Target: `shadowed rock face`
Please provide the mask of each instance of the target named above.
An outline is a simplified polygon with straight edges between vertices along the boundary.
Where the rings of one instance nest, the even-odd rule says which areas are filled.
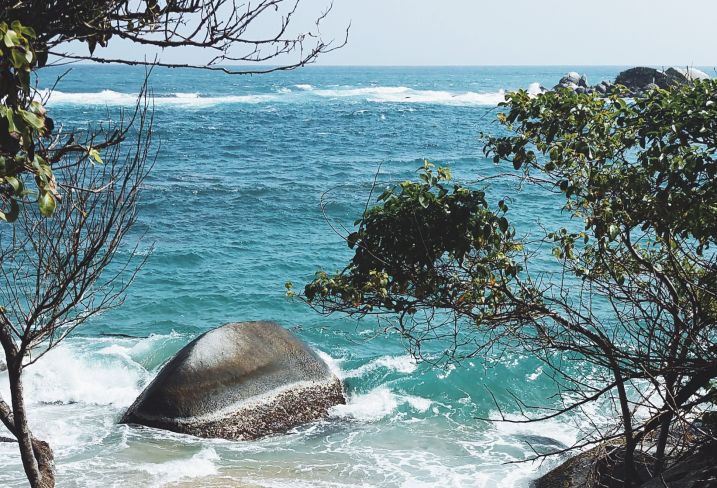
[[[145,425],[203,437],[219,437],[229,439],[252,439],[274,433],[283,432],[300,424],[325,417],[330,407],[345,402],[340,381],[333,375],[324,361],[305,344],[288,331],[275,323],[260,321],[228,324],[203,334],[182,349],[162,369],[156,378],[142,393],[122,418],[121,422]]]

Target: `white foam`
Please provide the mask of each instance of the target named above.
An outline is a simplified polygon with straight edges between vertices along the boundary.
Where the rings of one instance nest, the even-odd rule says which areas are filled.
[[[171,106],[185,108],[202,108],[227,104],[253,104],[276,101],[280,95],[266,94],[235,95],[223,96],[202,96],[197,93],[176,93],[172,96],[157,95],[152,98],[152,103],[157,106]],[[47,106],[68,105],[91,106],[99,105],[104,106],[136,106],[139,94],[118,92],[111,90],[104,90],[100,92],[69,93],[58,91],[54,91],[50,94]],[[48,92],[41,92],[42,97],[47,96]]]
[[[529,95],[534,96],[536,96],[542,93],[543,93],[543,89],[540,83],[535,82],[530,84],[527,91]]]
[[[415,371],[418,366],[416,361],[411,355],[404,355],[400,356],[383,356],[373,360],[353,370],[339,372],[341,378],[354,378],[361,377],[370,372],[380,369],[397,372],[403,374],[409,374]]]
[[[406,395],[402,395],[392,392],[386,385],[382,385],[364,394],[350,395],[345,405],[336,405],[329,410],[330,416],[337,417],[351,418],[362,421],[374,421],[382,419],[390,415],[400,406],[406,404],[418,412],[424,412],[428,410],[432,404],[431,400],[415,396]]]
[[[418,90],[402,86],[392,87],[374,86],[376,87],[330,89],[314,90],[313,93],[319,96],[333,98],[343,98],[348,97],[363,98],[370,102],[385,103],[416,103],[463,106],[493,106],[505,100],[505,91],[483,93],[473,92],[455,92],[432,90]]]
[[[152,99],[153,105],[183,108],[201,108],[232,104],[255,104],[280,101],[299,102],[317,98],[344,99],[354,98],[374,103],[426,104],[457,106],[494,106],[505,100],[505,91],[479,93],[470,91],[456,92],[437,90],[419,90],[403,86],[341,87],[333,89],[317,89],[307,84],[295,85],[300,92],[296,93],[285,87],[277,89],[276,93],[211,96],[195,93],[184,93],[180,92],[169,95],[155,95]],[[138,94],[120,92],[109,90],[103,90],[99,92],[81,92],[73,93],[58,91],[41,91],[40,95],[44,97],[49,95],[48,106],[74,105],[81,106],[136,106]],[[538,93],[541,87],[535,82],[529,89],[529,93]]]
[[[542,366],[539,366],[533,373],[526,375],[526,379],[529,381],[533,381],[537,379],[543,372],[543,370]]]
[[[147,463],[140,465],[140,469],[150,474],[155,480],[154,486],[164,486],[171,483],[175,483],[182,480],[205,477],[215,475],[219,473],[217,462],[221,459],[213,448],[204,448],[189,459],[181,459],[163,462],[164,463]]]
[[[27,400],[32,403],[79,403],[99,405],[129,406],[140,392],[143,384],[149,376],[148,372],[141,366],[127,357],[104,357],[84,351],[80,351],[66,342],[50,351],[35,364],[25,370],[24,379]]]

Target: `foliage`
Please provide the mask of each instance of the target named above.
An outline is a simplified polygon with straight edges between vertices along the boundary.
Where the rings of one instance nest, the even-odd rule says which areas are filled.
[[[37,70],[56,61],[86,60],[134,65],[199,68],[246,74],[292,69],[311,63],[321,54],[342,46],[323,39],[318,29],[329,10],[317,14],[313,31],[287,33],[300,2],[287,0],[261,0],[240,6],[232,0],[103,1],[73,0],[34,1],[0,0],[0,219],[13,224],[0,224],[0,275],[5,283],[0,291],[0,340],[6,360],[10,389],[10,404],[0,397],[0,421],[17,440],[25,472],[32,488],[54,486],[53,454],[48,444],[34,437],[30,429],[23,395],[22,372],[85,321],[122,302],[126,291],[142,263],[131,251],[125,262],[109,268],[136,218],[136,207],[142,183],[151,164],[147,164],[151,147],[152,119],[145,82],[133,115],[88,131],[56,129],[44,106],[48,96],[35,89]],[[150,49],[205,48],[212,56],[200,63],[163,63],[160,59],[112,58],[101,55],[96,46],[106,47],[113,38],[135,44],[132,54]],[[274,62],[255,69],[230,69],[221,62]],[[84,44],[90,54],[76,53],[76,47]],[[136,137],[132,144],[123,144],[129,136]],[[262,24],[261,36],[253,29]]]
[[[55,179],[47,159],[47,152],[36,144],[52,130],[52,121],[46,115],[45,109],[39,101],[34,99],[30,83],[30,74],[38,62],[33,46],[36,35],[33,29],[14,21],[10,26],[5,22],[0,22],[0,67],[2,79],[0,86],[0,99],[4,100],[0,108],[0,186],[0,195],[3,201],[3,211],[0,211],[0,219],[13,222],[19,214],[19,202],[33,196],[44,215],[51,215],[56,205],[57,192]],[[29,191],[22,174],[30,174],[36,182],[37,192]]]
[[[345,273],[332,277],[323,272],[317,273],[315,281],[306,287],[305,294],[308,301],[337,297],[340,303],[352,303],[361,313],[370,313],[375,307],[414,315],[420,307],[431,306],[441,307],[452,303],[481,304],[485,307],[495,307],[501,300],[496,282],[511,279],[521,268],[510,259],[519,246],[513,241],[514,233],[503,214],[508,210],[506,204],[500,201],[498,212],[489,210],[484,191],[475,191],[458,185],[448,186],[451,176],[447,168],[439,168],[435,172],[432,164],[425,162],[419,173],[419,182],[405,181],[381,194],[378,199],[382,204],[367,211],[358,222],[359,229],[347,237],[348,245],[356,251]],[[491,265],[501,263],[500,273],[492,273]]]
[[[657,473],[665,469],[667,444],[679,424],[690,424],[690,413],[710,404],[705,390],[717,375],[716,312],[717,261],[713,250],[717,236],[717,81],[699,81],[692,84],[652,90],[639,99],[625,100],[619,89],[606,98],[564,90],[531,97],[525,90],[508,94],[498,121],[509,131],[503,136],[486,136],[485,154],[496,163],[512,162],[515,179],[553,193],[566,222],[550,222],[538,240],[518,239],[507,219],[505,202],[498,202],[496,214],[489,210],[482,190],[456,187],[449,193],[427,167],[420,172],[421,182],[407,182],[387,192],[357,222],[358,230],[346,239],[355,254],[346,269],[331,276],[321,272],[305,288],[305,300],[325,312],[374,313],[394,322],[395,328],[417,348],[433,337],[475,347],[473,355],[497,345],[520,346],[542,360],[561,391],[560,406],[536,410],[518,402],[528,422],[580,410],[587,403],[608,399],[615,404],[621,423],[608,430],[597,429],[572,446],[578,448],[620,437],[626,444],[624,481],[627,486],[637,480],[632,453],[640,444],[644,450],[652,443]],[[531,258],[548,245],[561,272],[550,275],[531,268]],[[561,363],[568,358],[581,360],[585,377],[572,379]],[[460,342],[460,333],[438,333],[447,322],[454,329],[479,331],[472,343]],[[455,215],[451,204],[461,202]]]

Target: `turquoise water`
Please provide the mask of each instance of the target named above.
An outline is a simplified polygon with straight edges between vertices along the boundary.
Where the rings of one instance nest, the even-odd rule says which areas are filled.
[[[375,322],[323,316],[284,296],[284,281],[305,284],[319,267],[331,271],[343,265],[351,254],[331,225],[349,225],[362,212],[377,170],[381,184],[410,177],[424,158],[450,166],[458,179],[468,182],[498,170],[482,154],[479,132],[496,132],[495,112],[504,90],[554,85],[569,68],[309,68],[294,72],[251,77],[192,71],[156,70],[150,79],[155,99],[155,131],[161,146],[141,202],[140,219],[132,237],[143,236],[139,252],[149,257],[122,307],[93,320],[26,372],[33,431],[54,446],[60,486],[387,486],[521,487],[551,464],[504,464],[530,456],[532,447],[566,445],[578,436],[579,418],[534,425],[495,424],[477,420],[497,414],[487,388],[494,390],[499,400],[507,399],[506,387],[523,393],[529,402],[545,401],[554,391],[536,362],[515,352],[498,358],[477,358],[457,368],[437,369],[413,361],[396,337],[379,334]],[[198,334],[228,321],[272,319],[295,331],[323,355],[345,381],[349,403],[333,410],[330,418],[284,435],[253,442],[205,440],[154,430],[115,425],[119,416],[171,355]],[[49,102],[50,115],[67,127],[116,118],[123,109],[132,109],[144,72],[130,68],[78,66],[63,78]],[[552,197],[527,190],[520,193],[505,183],[490,186],[491,196],[515,198],[512,214],[520,229],[530,229],[538,218],[548,222],[558,217]],[[23,476],[15,445],[0,443],[0,486],[23,486]],[[620,67],[582,68],[591,82],[614,78]],[[50,86],[61,69],[41,72],[40,87]],[[136,338],[108,337],[107,333],[132,335]],[[551,261],[534,263],[550,271]]]

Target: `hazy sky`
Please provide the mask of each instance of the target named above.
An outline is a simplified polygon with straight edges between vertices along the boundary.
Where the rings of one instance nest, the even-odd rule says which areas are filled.
[[[683,65],[717,66],[717,0],[409,0],[334,0],[334,8],[322,30],[325,37],[340,36],[348,22],[352,24],[348,46],[321,58],[318,64],[347,65]],[[302,9],[295,19],[295,28],[310,28],[314,17],[330,0],[303,0]],[[186,51],[182,53],[162,54],[163,60],[198,60],[202,54]],[[128,48],[116,42],[109,51],[127,56]]]
[[[579,65],[689,64],[713,66],[717,64],[717,0],[441,0],[335,0],[332,20],[332,27],[350,18],[352,25],[349,45],[342,51],[327,56],[321,61],[326,64],[489,65],[522,65],[526,64]]]

